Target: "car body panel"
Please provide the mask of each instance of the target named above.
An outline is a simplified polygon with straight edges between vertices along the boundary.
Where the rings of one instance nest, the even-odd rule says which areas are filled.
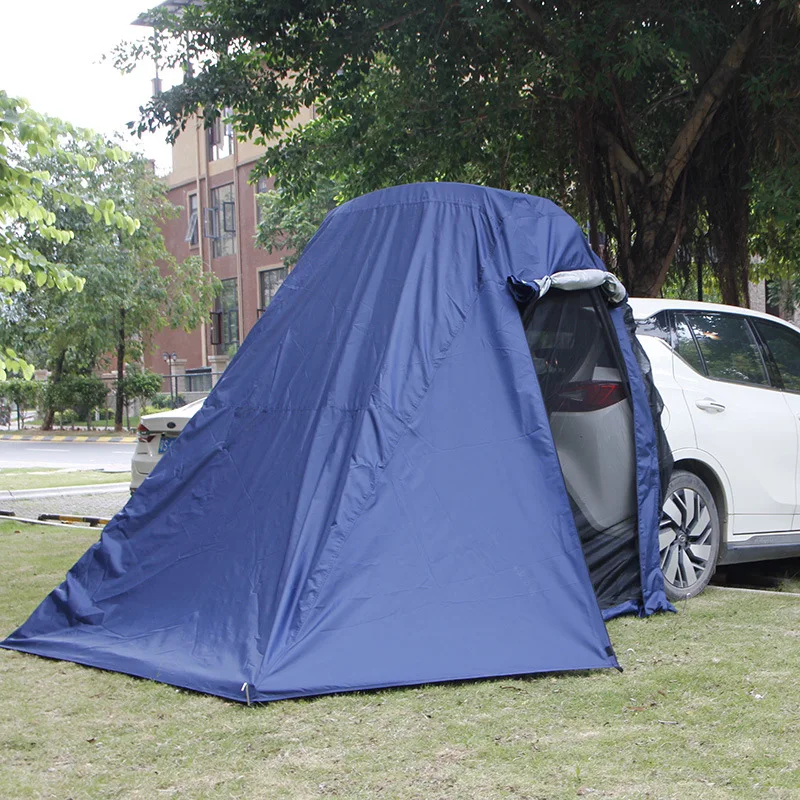
[[[775,541],[790,543],[800,521],[800,500],[796,485],[800,476],[800,395],[772,387],[713,379],[698,372],[686,362],[661,338],[639,334],[639,339],[651,361],[655,382],[669,411],[667,433],[675,462],[699,462],[715,475],[723,492],[727,513],[722,561],[756,559],[761,550],[760,543],[775,551]],[[736,307],[688,301],[642,298],[631,298],[630,302],[637,320],[647,319],[663,311],[721,313],[765,319],[785,326],[800,335],[793,325],[766,314]]]
[[[550,425],[568,493],[592,526],[598,530],[610,529],[631,516],[631,510],[636,507],[635,461],[632,410],[627,399],[600,410],[578,413],[553,413],[550,417]],[[609,464],[615,465],[612,470],[607,469]]]
[[[174,409],[143,416],[140,423],[147,428],[150,441],[145,441],[142,437],[138,438],[131,464],[131,492],[135,491],[143,482],[189,421],[203,406],[205,398]]]
[[[797,433],[793,418],[780,391],[755,386],[712,380],[698,374],[682,360],[675,358],[675,379],[681,387],[695,428],[698,448],[715,454],[724,465],[736,500],[733,516],[733,533],[758,533],[791,529],[796,502]],[[705,410],[713,403],[723,406],[723,411]]]
[[[788,407],[796,428],[798,439],[798,445],[797,458],[795,466],[796,476],[796,485],[798,493],[797,504],[791,527],[793,531],[800,531],[800,395],[790,392],[784,392],[783,397]]]
[[[675,379],[674,372],[675,355],[667,343],[655,337],[640,336],[639,339],[650,361],[658,390],[664,403],[664,410],[662,414],[662,426],[667,434],[672,451],[696,447],[696,433],[683,390]]]
[[[712,454],[694,447],[686,447],[678,449],[671,448],[675,467],[696,471],[690,464],[700,464],[715,477],[722,493],[725,505],[725,518],[730,518],[735,512],[735,499],[728,476],[722,465]],[[723,519],[723,527],[727,530],[733,526],[725,526],[725,519]]]

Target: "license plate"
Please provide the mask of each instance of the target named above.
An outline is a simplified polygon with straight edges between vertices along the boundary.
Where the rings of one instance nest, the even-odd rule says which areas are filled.
[[[167,437],[162,435],[158,447],[158,453],[162,454],[168,450],[176,437]]]

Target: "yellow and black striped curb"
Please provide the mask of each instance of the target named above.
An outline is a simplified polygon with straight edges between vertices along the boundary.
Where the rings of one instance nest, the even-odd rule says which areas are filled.
[[[115,444],[124,443],[135,443],[136,439],[134,435],[120,435],[112,436],[83,434],[6,434],[0,434],[0,441],[23,441],[46,442],[77,442],[100,443],[111,443]]]
[[[40,514],[37,519],[40,521],[55,521],[65,523],[78,523],[87,524],[92,527],[105,526],[110,520],[106,518],[95,517],[91,516],[65,515],[63,514]]]
[[[99,518],[86,518],[89,519],[96,519],[98,523],[71,522],[51,521],[18,516],[14,512],[6,511],[0,511],[0,517],[9,519],[15,523],[20,523],[32,525],[59,527],[68,527],[89,529],[99,527],[100,523],[106,523]],[[74,517],[71,519],[78,519]]]

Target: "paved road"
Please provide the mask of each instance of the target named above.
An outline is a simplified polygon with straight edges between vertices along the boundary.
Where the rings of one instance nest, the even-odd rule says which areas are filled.
[[[0,441],[0,467],[45,467],[79,469],[102,469],[110,471],[128,471],[135,445],[131,443],[47,442],[23,441]]]

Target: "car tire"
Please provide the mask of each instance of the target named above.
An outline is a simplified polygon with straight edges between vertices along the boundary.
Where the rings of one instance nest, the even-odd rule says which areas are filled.
[[[668,485],[662,513],[659,535],[660,559],[666,595],[670,601],[685,600],[700,594],[707,586],[715,572],[721,543],[721,528],[718,511],[712,493],[703,481],[693,473],[682,470],[675,470]]]

